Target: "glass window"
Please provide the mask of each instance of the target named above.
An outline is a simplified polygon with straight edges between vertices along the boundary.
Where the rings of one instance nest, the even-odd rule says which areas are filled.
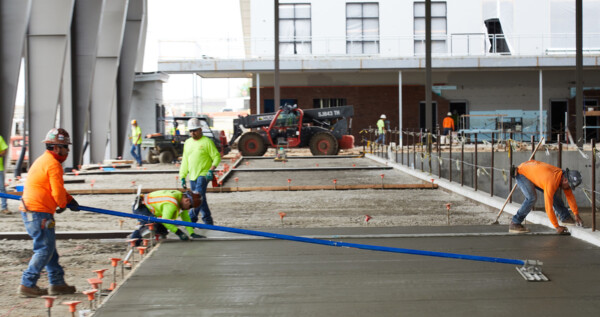
[[[311,54],[312,47],[311,32],[311,9],[310,4],[279,4],[279,47],[280,55],[306,55]]]
[[[347,54],[379,54],[379,10],[378,3],[348,3],[346,6],[346,28],[347,40],[346,44],[347,50]]]
[[[431,22],[432,44],[432,53],[447,53],[446,37],[447,33],[447,6],[446,2],[431,2]],[[414,2],[414,55],[425,55],[425,35],[426,31],[425,8],[425,2]]]

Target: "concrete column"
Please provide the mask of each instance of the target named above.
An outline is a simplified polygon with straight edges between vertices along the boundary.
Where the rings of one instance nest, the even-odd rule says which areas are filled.
[[[128,0],[106,0],[101,19],[97,55],[92,87],[90,115],[91,116],[90,127],[91,132],[90,141],[90,157],[92,163],[98,163],[103,161],[106,157],[106,152],[108,139],[110,115],[115,107],[117,74],[126,18]]]
[[[0,134],[8,144],[10,140],[13,115],[16,98],[18,81],[21,64],[21,60],[24,54],[24,49],[25,37],[31,9],[31,0],[23,0],[21,1],[0,1],[0,75],[2,79],[0,82],[0,120]],[[11,160],[3,160],[6,165]]]
[[[46,134],[50,129],[61,125],[57,120],[58,106],[61,102],[61,86],[63,82],[64,67],[67,53],[68,42],[70,34],[70,25],[75,0],[58,0],[54,1],[34,0],[32,3],[30,20],[27,37],[27,71],[26,76],[29,119],[29,138],[31,144],[29,154],[30,160],[33,161],[46,150],[40,142],[45,138]]]

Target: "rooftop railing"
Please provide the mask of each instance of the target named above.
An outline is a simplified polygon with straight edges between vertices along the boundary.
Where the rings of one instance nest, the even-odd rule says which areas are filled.
[[[454,33],[447,35],[432,35],[432,56],[438,58],[456,57],[515,56],[544,56],[571,55],[575,54],[575,33],[555,34],[518,34]],[[332,37],[318,37],[280,37],[280,59],[310,59],[356,57],[396,58],[421,57],[425,55],[425,36]],[[272,59],[274,52],[273,48],[274,42],[272,38],[261,37],[239,38],[201,38],[191,41],[159,41],[159,60],[214,59]],[[600,33],[583,34],[583,55],[600,55]]]

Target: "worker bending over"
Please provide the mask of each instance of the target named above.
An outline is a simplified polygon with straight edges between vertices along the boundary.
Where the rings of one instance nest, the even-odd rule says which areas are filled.
[[[446,117],[443,120],[443,128],[441,144],[451,144],[452,142],[451,137],[452,139],[452,133],[455,129],[454,120],[452,117],[452,113],[448,112]]]
[[[214,177],[214,171],[219,164],[221,159],[220,154],[212,140],[203,134],[199,118],[193,118],[188,121],[188,129],[192,137],[187,139],[184,144],[181,167],[180,166],[179,175],[183,188],[187,188],[186,177],[189,176],[190,180],[191,190],[199,192],[202,197],[202,205],[198,208],[194,208],[189,211],[191,221],[195,223],[198,221],[198,215],[201,214],[203,222],[208,225],[213,225],[213,219],[206,198],[206,192],[208,184]]]
[[[188,191],[184,193],[178,190],[161,190],[137,197],[133,207],[133,214],[172,220],[176,220],[178,216],[184,221],[191,222],[187,211],[193,207],[198,208],[201,204],[201,197],[199,193]],[[175,225],[157,223],[155,227],[156,234],[166,236],[169,231],[174,233],[182,240],[189,240],[189,237],[180,229]],[[132,232],[130,239],[138,239],[137,244],[138,246],[144,236],[145,238],[148,231],[145,225],[150,222],[143,220],[139,220],[140,227]],[[189,234],[193,238],[205,238],[204,236],[194,233],[193,227],[185,227]]]
[[[17,292],[22,297],[35,297],[46,295],[74,294],[77,289],[73,286],[67,285],[64,279],[64,271],[59,262],[59,255],[56,249],[55,225],[54,214],[63,212],[69,203],[69,208],[73,211],[79,211],[79,205],[73,197],[68,194],[64,186],[62,163],[67,159],[69,152],[70,137],[67,131],[61,128],[53,128],[48,132],[44,141],[46,145],[46,151],[34,161],[29,170],[25,184],[20,207],[22,218],[27,232],[33,241],[33,255],[26,270],[22,274],[21,284]],[[44,267],[47,273],[50,285],[49,290],[37,287],[37,282]]]
[[[525,197],[523,204],[514,216],[509,227],[509,232],[516,233],[524,233],[529,231],[521,224],[531,210],[537,200],[536,189],[542,191],[544,195],[545,207],[548,218],[555,228],[558,234],[567,234],[568,230],[563,226],[559,226],[554,210],[558,214],[563,225],[573,225],[576,223],[581,226],[584,224],[579,215],[575,198],[572,192],[582,181],[581,175],[578,171],[566,169],[565,172],[559,168],[546,163],[530,160],[519,165],[512,175],[516,175],[516,182]],[[569,205],[575,216],[575,221],[562,201],[559,189],[563,189]]]

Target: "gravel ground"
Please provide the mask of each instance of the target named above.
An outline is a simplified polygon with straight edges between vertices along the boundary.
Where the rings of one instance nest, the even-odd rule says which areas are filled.
[[[216,225],[254,229],[282,228],[347,227],[373,226],[378,227],[423,226],[448,226],[446,203],[450,203],[450,225],[474,225],[489,224],[495,217],[496,210],[475,203],[465,198],[441,190],[423,189],[419,190],[381,190],[254,192],[209,193],[207,197]],[[30,240],[4,240],[1,247],[0,273],[8,277],[0,280],[0,316],[47,316],[44,300],[19,298],[15,293],[20,281],[21,272],[25,269],[32,254]],[[67,282],[82,290],[89,289],[87,279],[95,276],[92,270],[104,268],[111,269],[109,257],[123,257],[126,250],[125,241],[61,240],[57,242],[61,263],[65,269]],[[239,173],[240,181],[246,182],[244,186],[287,186],[286,178],[292,178],[295,185],[330,183],[332,178],[339,177],[339,183],[381,184],[380,174],[385,173],[386,183],[421,183],[421,181],[394,170],[357,170],[335,175],[330,172],[297,172],[285,175],[272,175],[254,172]],[[91,188],[92,180],[94,189],[129,188],[133,191],[137,185],[142,184],[144,188],[172,188],[177,184],[176,173],[161,174],[93,175],[66,176],[65,179],[85,179],[84,183],[66,184],[68,190]],[[126,219],[122,224],[116,217],[100,214],[67,211],[56,216],[56,231],[134,230],[136,223],[134,219]],[[130,213],[133,194],[108,195],[76,195],[78,202],[82,205]],[[324,160],[297,160],[290,159],[285,166],[291,168],[296,160],[304,167],[353,165],[350,159],[336,159],[332,162]],[[87,308],[87,300],[83,294],[61,295],[52,311],[55,316],[69,315],[67,307],[58,303],[70,300],[81,300],[80,308]],[[15,211],[14,215],[1,215],[4,232],[25,232],[20,216]],[[249,162],[248,167],[282,167],[281,163],[263,159]],[[148,170],[176,170],[178,166],[156,164],[143,166]],[[364,158],[357,158],[355,165],[360,166],[376,166],[379,164]],[[9,209],[17,211],[17,201],[9,200]],[[39,287],[47,287],[47,278],[43,275],[39,283]],[[104,280],[112,281],[112,270]],[[295,155],[307,155],[305,151],[297,151]],[[372,218],[365,223],[366,214]],[[280,211],[286,213],[282,221]],[[222,160],[230,164],[231,160]]]

